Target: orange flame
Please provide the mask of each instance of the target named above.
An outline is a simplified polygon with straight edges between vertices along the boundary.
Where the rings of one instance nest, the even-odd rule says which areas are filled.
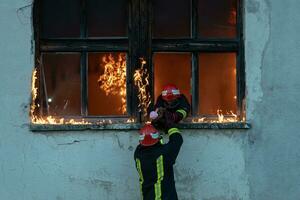
[[[135,122],[135,118],[130,118],[125,122],[128,123],[134,123]]]
[[[192,121],[194,123],[224,123],[237,122],[241,122],[245,121],[245,118],[242,119],[244,120],[239,120],[237,114],[235,114],[231,111],[225,116],[223,115],[222,110],[218,109],[217,112],[217,119],[209,119],[205,117],[199,118],[193,118]]]
[[[38,88],[36,84],[38,78],[37,77],[37,70],[36,67],[33,71],[31,84],[32,84],[31,88],[32,96],[32,100],[30,108],[30,113],[31,123],[34,124],[45,124],[58,125],[69,124],[76,125],[80,125],[93,124],[90,122],[86,121],[83,119],[80,120],[74,119],[57,118],[53,116],[41,117],[35,115],[36,108],[39,107],[39,104],[36,104],[36,101],[38,92]],[[93,123],[97,124],[101,124],[99,125],[106,124],[113,124],[112,120],[108,119],[109,120],[100,120]],[[134,118],[130,118],[124,123],[134,123],[135,119]]]
[[[200,123],[204,122],[205,118],[205,117],[201,118],[196,118],[192,119],[192,122],[195,123]]]
[[[32,79],[31,84],[32,84],[31,88],[32,96],[32,100],[30,108],[30,111],[31,123],[36,124],[91,124],[88,122],[84,121],[84,119],[83,119],[80,121],[76,121],[73,119],[66,120],[63,118],[54,118],[53,116],[49,116],[45,118],[39,117],[35,115],[36,108],[39,107],[39,104],[36,104],[36,100],[38,92],[38,87],[36,86],[37,76],[37,70],[36,67],[33,71],[32,75]]]
[[[126,56],[124,53],[120,53],[117,60],[116,61],[112,55],[113,54],[106,55],[102,57],[102,63],[104,63],[104,73],[99,77],[98,82],[100,86],[101,89],[104,90],[106,95],[120,95],[121,99],[122,105],[120,109],[124,115],[125,112],[126,114]]]
[[[149,91],[147,90],[147,86],[149,86],[149,74],[146,68],[143,67],[146,65],[146,61],[142,58],[140,58],[141,62],[141,66],[140,69],[135,70],[134,77],[134,82],[135,86],[137,86],[139,93],[138,92],[139,106],[139,112],[142,112],[144,117],[148,116],[147,115],[147,110],[151,102],[151,97]]]
[[[37,78],[37,70],[35,67],[32,73],[31,90],[32,100],[31,104],[30,109],[31,122],[34,123],[37,119],[37,118],[34,114],[35,111],[37,106],[36,104],[37,92],[37,88],[36,84]]]
[[[218,122],[222,123],[224,120],[224,115],[222,114],[222,110],[217,109],[219,110],[217,110]]]
[[[45,118],[37,117],[35,116],[34,120],[32,117],[32,123],[35,124],[51,124],[56,125],[71,124],[78,125],[91,124],[91,123],[86,121],[83,119],[80,121],[74,120],[76,119],[71,119],[67,120],[63,118],[54,118],[53,116],[49,116]]]

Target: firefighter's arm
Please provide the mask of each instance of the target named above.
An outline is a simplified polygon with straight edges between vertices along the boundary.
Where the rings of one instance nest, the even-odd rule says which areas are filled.
[[[153,109],[154,110],[150,112],[149,116],[151,120],[158,119],[156,118],[161,118],[163,115],[163,101],[161,95],[157,98],[157,99]]]
[[[166,149],[168,157],[169,157],[172,164],[174,164],[179,153],[181,147],[183,143],[183,139],[180,132],[178,128],[170,128],[168,131],[169,141],[166,145]]]
[[[188,101],[184,95],[181,95],[180,100],[179,98],[180,105],[179,109],[176,110],[175,115],[175,120],[173,120],[177,123],[183,119],[186,118],[189,113],[190,109],[190,105]]]

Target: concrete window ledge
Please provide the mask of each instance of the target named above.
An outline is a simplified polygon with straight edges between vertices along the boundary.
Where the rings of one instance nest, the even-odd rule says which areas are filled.
[[[122,123],[118,124],[56,124],[30,124],[30,130],[35,132],[46,131],[73,131],[94,130],[137,130],[141,127],[141,123],[128,123],[120,124]],[[185,129],[247,129],[252,128],[250,124],[246,122],[231,122],[229,123],[182,123],[178,124],[178,128]]]

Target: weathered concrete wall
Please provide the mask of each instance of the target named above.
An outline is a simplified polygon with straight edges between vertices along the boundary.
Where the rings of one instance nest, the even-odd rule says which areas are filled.
[[[300,125],[300,118],[298,114],[300,110],[300,70],[299,66],[300,62],[300,38],[299,34],[300,28],[300,15],[299,11],[300,5],[300,1],[296,0],[283,1],[277,0],[252,0],[247,2],[246,35],[247,41],[246,45],[247,57],[247,77],[251,77],[255,79],[248,79],[248,99],[249,97],[253,119],[253,127],[249,132],[249,145],[246,151],[246,170],[249,177],[250,195],[250,200],[296,200],[300,198],[300,172],[299,168],[300,162],[300,139],[299,135]],[[253,73],[252,67],[255,67],[255,77],[248,73]],[[256,98],[254,102],[252,98]]]
[[[297,80],[300,75],[298,59],[300,55],[298,31],[300,31],[299,15],[300,2],[296,0],[283,1],[279,0],[246,0],[245,14],[247,97],[247,116],[253,127],[249,130],[184,130],[184,144],[175,167],[178,193],[181,200],[298,200],[300,195],[300,183],[299,176],[300,152],[298,131],[300,119],[297,115],[300,106],[299,99],[300,82]],[[132,200],[139,199],[138,179],[133,160],[133,151],[137,143],[136,131],[97,131],[33,133],[28,130],[28,108],[30,97],[30,79],[33,66],[31,7],[18,8],[31,4],[31,0],[0,0],[0,12],[1,38],[0,42],[1,92],[0,103],[1,107],[0,120],[1,131],[0,148],[0,200],[8,200],[97,200]]]

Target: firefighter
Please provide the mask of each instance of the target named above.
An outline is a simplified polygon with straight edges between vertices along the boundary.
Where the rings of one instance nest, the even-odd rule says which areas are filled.
[[[167,128],[165,128],[171,126],[168,124],[176,124],[182,120],[182,119],[186,118],[190,110],[190,105],[187,99],[174,84],[168,84],[164,86],[160,96],[157,98],[156,103],[154,106],[154,111],[151,111],[149,116],[152,121],[152,125],[153,125],[158,129],[167,132]]]
[[[169,142],[163,145],[160,141],[161,136],[157,129],[151,124],[146,124],[141,128],[139,132],[140,136],[139,140],[139,144],[136,149],[134,155],[136,166],[139,176],[140,184],[141,198],[144,200],[178,200],[177,194],[175,186],[173,167],[180,149],[183,142],[183,139],[180,132],[177,128],[169,128],[168,130]]]

